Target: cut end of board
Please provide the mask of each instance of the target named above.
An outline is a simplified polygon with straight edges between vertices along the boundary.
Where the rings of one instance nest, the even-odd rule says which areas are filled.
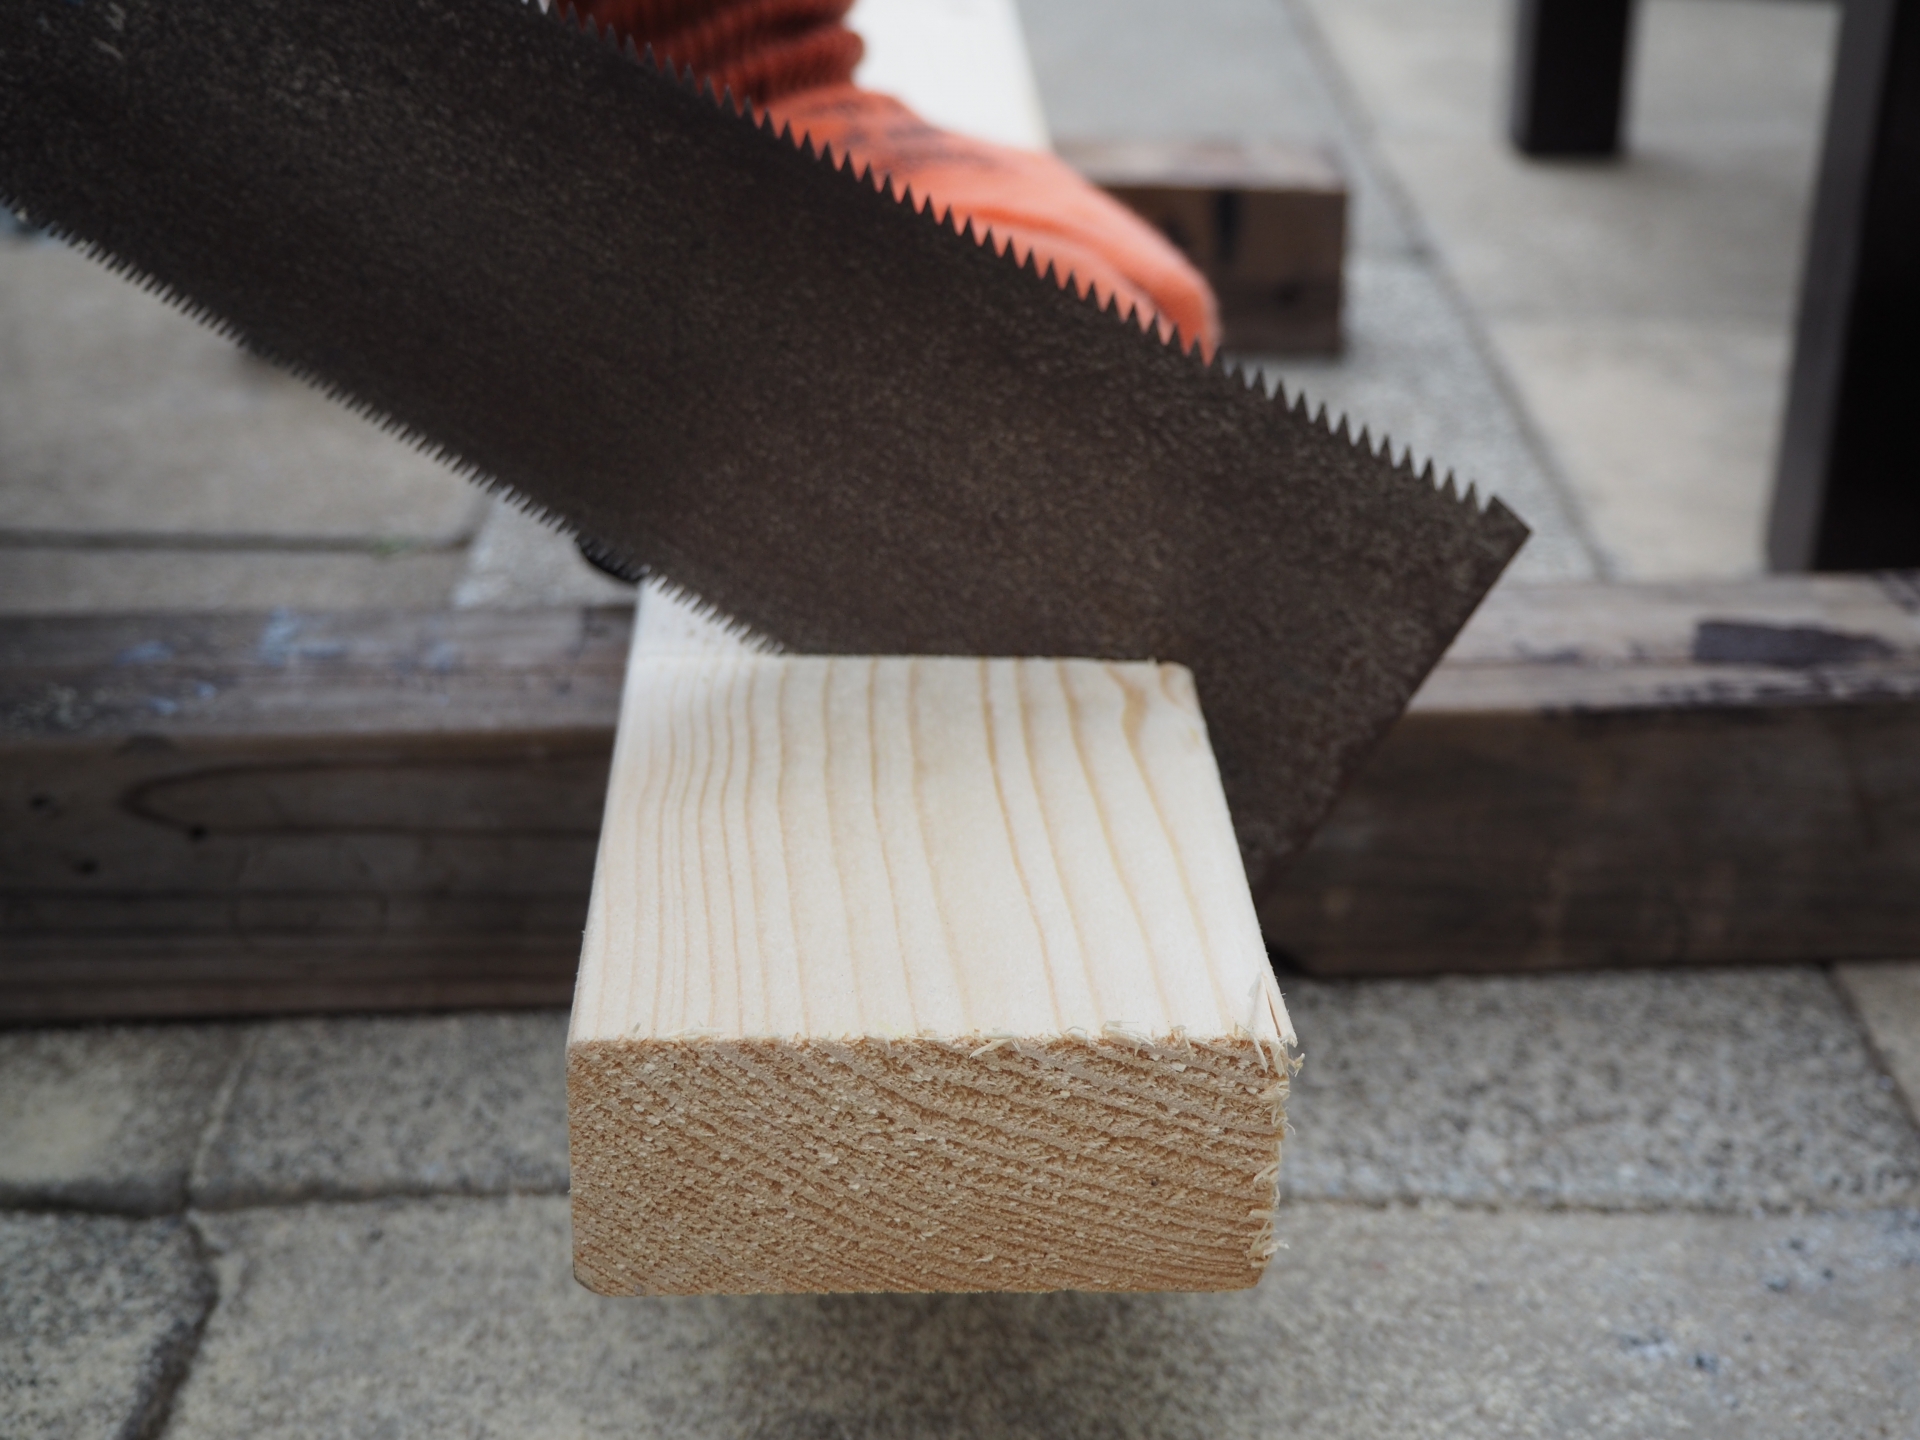
[[[579,1280],[606,1295],[874,1291],[1217,1290],[1253,1285],[1269,1260],[1292,1032],[1270,970],[1190,676],[1179,666],[1073,661],[636,654],[629,673],[569,1045],[574,1251]]]
[[[1218,1290],[1253,1285],[1270,1257],[1285,1069],[1255,1041],[996,1040],[588,1041],[571,1052],[568,1084],[575,1117],[575,1272],[584,1285],[603,1294],[887,1291]]]

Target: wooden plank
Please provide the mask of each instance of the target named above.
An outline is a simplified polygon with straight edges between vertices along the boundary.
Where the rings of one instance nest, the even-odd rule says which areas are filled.
[[[0,1017],[16,1019],[565,1000],[577,957],[632,616],[626,611],[504,613],[0,618]],[[1862,958],[1912,953],[1920,915],[1920,577],[1805,576],[1707,584],[1501,586],[1473,622],[1302,860],[1261,906],[1271,940],[1322,974]]]
[[[866,50],[854,76],[857,85],[899,97],[930,123],[942,129],[1002,144],[1044,150],[1050,144],[1044,114],[1015,0],[947,0],[932,6],[921,0],[857,0],[846,21],[862,40]]]
[[[636,647],[617,743],[568,1052],[576,1275],[605,1294],[893,1290],[1220,1289],[1252,1285],[1269,1258],[1290,1031],[1261,939],[1190,675],[1181,666],[1074,661],[663,655]]]
[[[632,613],[630,611],[12,618],[0,627],[0,1017],[16,1020],[483,1004],[562,1004],[571,992]]]
[[[1830,577],[1676,585],[1507,587],[1468,628],[1302,858],[1260,905],[1268,941],[1301,968],[1319,975],[1403,974],[1657,964],[1787,962],[1909,954],[1920,937],[1920,587],[1895,576],[1872,580]]]
[[[1254,353],[1336,353],[1341,345],[1342,274],[1348,189],[1338,168],[1321,152],[1275,142],[1061,141],[1055,148],[1061,157],[1166,234],[1206,276],[1218,297],[1227,348]]]

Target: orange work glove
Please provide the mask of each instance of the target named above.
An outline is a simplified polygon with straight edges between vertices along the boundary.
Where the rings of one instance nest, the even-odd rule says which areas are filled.
[[[1070,275],[1080,288],[1156,321],[1163,336],[1177,326],[1184,344],[1199,339],[1210,356],[1221,335],[1216,303],[1204,279],[1161,233],[1052,156],[963,137],[929,126],[898,100],[853,86],[850,77],[863,52],[860,40],[841,23],[853,0],[583,0],[582,12],[670,62],[771,113],[775,121],[890,180],[896,195],[911,187],[916,201],[973,221],[976,235],[991,229],[1001,247],[1011,242],[1021,260],[1031,252],[1043,274],[1050,262],[1063,285]]]

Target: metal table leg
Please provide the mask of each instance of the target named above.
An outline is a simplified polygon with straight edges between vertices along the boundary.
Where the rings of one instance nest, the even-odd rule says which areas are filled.
[[[1509,131],[1512,142],[1522,153],[1537,156],[1610,156],[1619,150],[1633,0],[1517,0]]]
[[[1769,526],[1769,560],[1776,570],[1855,570],[1920,566],[1920,294],[1920,0],[1847,0],[1801,295],[1789,401]]]

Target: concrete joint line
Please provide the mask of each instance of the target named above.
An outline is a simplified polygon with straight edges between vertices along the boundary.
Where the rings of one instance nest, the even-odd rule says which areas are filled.
[[[469,525],[450,536],[439,537],[359,535],[332,536],[261,533],[76,532],[68,531],[0,530],[0,550],[117,551],[207,553],[298,553],[372,555],[381,557],[458,552],[470,547],[478,525]]]
[[[238,1048],[208,1110],[207,1118],[188,1169],[186,1184],[186,1205],[192,1207],[203,1192],[211,1152],[226,1124],[233,1100],[243,1076],[249,1067],[264,1034],[263,1026],[250,1026],[244,1041]]]
[[[289,1211],[312,1207],[348,1207],[406,1201],[493,1201],[528,1198],[564,1198],[569,1192],[564,1188],[511,1187],[498,1189],[463,1188],[456,1185],[440,1188],[403,1184],[345,1194],[318,1188],[309,1188],[268,1198],[243,1198],[230,1202],[196,1200],[190,1213],[196,1216],[231,1216]]]
[[[1836,965],[1829,963],[1821,967],[1828,983],[1857,1030],[1863,1046],[1880,1074],[1882,1082],[1896,1094],[1916,1135],[1920,1135],[1920,1095],[1901,1083],[1899,1069],[1882,1045],[1873,1026],[1862,1009],[1860,999],[1840,975]]]
[[[196,1271],[194,1310],[169,1332],[150,1361],[145,1385],[134,1410],[117,1432],[115,1440],[159,1440],[166,1428],[176,1401],[198,1357],[208,1325],[220,1299],[218,1271],[213,1263],[213,1249],[196,1220],[189,1214],[181,1220],[190,1239]]]

